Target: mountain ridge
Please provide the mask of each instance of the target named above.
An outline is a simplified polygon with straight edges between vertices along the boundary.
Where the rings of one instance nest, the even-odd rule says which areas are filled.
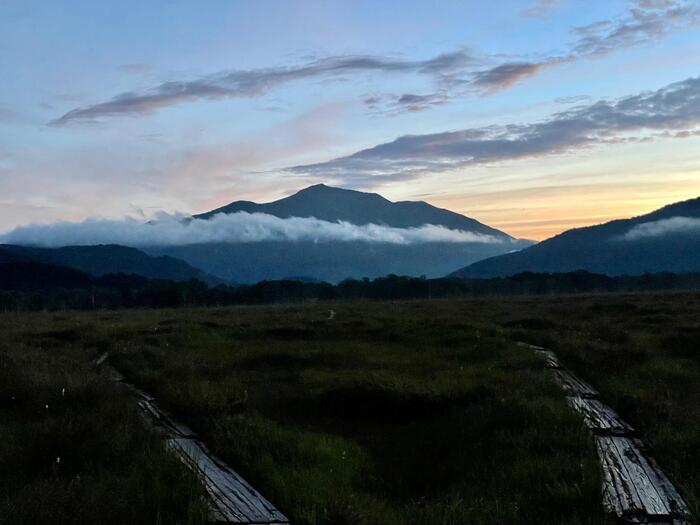
[[[316,184],[303,189],[287,197],[267,203],[258,203],[244,200],[236,201],[210,211],[195,215],[194,218],[208,219],[219,213],[229,214],[243,211],[249,213],[265,213],[282,218],[299,217],[311,217],[332,222],[343,221],[357,225],[378,224],[399,228],[419,227],[428,224],[440,225],[450,229],[455,229],[493,236],[504,239],[515,239],[508,234],[484,224],[477,220],[452,211],[434,206],[424,201],[401,201],[393,202],[378,194],[334,187],[323,184]]]
[[[68,246],[56,248],[49,248],[3,244],[0,248],[0,262],[31,262],[62,266],[75,269],[97,277],[109,274],[130,274],[152,279],[161,279],[177,281],[183,281],[195,278],[212,285],[222,283],[221,279],[174,257],[166,256],[154,257],[136,248],[113,244],[88,245],[84,246]]]
[[[302,275],[308,278],[336,282],[349,278],[375,278],[390,274],[438,277],[476,260],[528,246],[532,241],[516,239],[506,233],[483,224],[476,220],[422,201],[405,201],[393,202],[376,193],[368,193],[318,184],[303,189],[285,198],[262,204],[249,201],[238,201],[192,217],[207,220],[218,214],[230,214],[240,212],[269,214],[284,219],[292,217],[310,217],[331,222],[343,221],[355,225],[377,224],[397,228],[415,228],[430,224],[477,234],[481,237],[468,242],[431,241],[411,244],[386,243],[355,240],[320,241],[262,241],[233,243],[215,242],[164,247],[160,246],[147,247],[146,252],[155,255],[170,255],[222,278],[242,283],[249,283],[267,279],[283,279],[295,275]]]
[[[630,234],[635,228],[660,224],[664,221],[678,218],[700,220],[700,197],[663,206],[649,213],[625,219],[619,219],[596,225],[571,229],[515,253],[503,254],[479,261],[454,272],[449,276],[471,278],[502,277],[524,272],[565,272],[582,270],[614,276],[621,275],[635,275],[665,271],[681,273],[700,271],[700,234],[689,230],[672,231],[636,236]]]

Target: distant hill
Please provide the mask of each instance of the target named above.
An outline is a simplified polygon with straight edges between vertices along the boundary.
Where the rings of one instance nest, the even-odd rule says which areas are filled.
[[[623,220],[617,220],[591,227],[573,229],[518,252],[502,255],[479,261],[451,274],[455,277],[475,278],[508,276],[523,272],[566,272],[582,270],[613,276],[620,275],[640,275],[645,273],[668,272],[682,273],[700,271],[700,197],[666,206],[646,215]]]
[[[0,290],[20,290],[27,291],[60,288],[72,289],[77,288],[87,288],[93,284],[92,279],[87,273],[68,267],[42,263],[6,257],[0,249]]]
[[[148,252],[157,255],[166,254],[183,260],[232,282],[249,283],[273,279],[287,279],[302,275],[306,281],[315,280],[338,282],[347,278],[374,278],[392,274],[414,276],[441,277],[457,268],[467,260],[474,261],[500,253],[507,249],[517,249],[518,242],[509,245],[482,243],[427,243],[404,245],[397,244],[360,242],[266,241],[242,243],[213,243],[149,248]]]
[[[356,225],[377,224],[400,228],[418,227],[427,224],[440,225],[447,228],[511,239],[512,237],[503,232],[485,225],[476,220],[445,209],[435,207],[423,201],[406,201],[392,202],[378,194],[361,192],[318,184],[304,189],[290,196],[273,202],[261,204],[248,201],[237,201],[217,209],[195,216],[195,218],[207,219],[219,213],[231,214],[242,211],[250,213],[265,213],[282,218],[297,217],[313,217],[330,222],[345,221]]]
[[[137,249],[118,245],[72,246],[57,248],[45,248],[11,245],[0,245],[0,262],[27,261],[51,265],[58,265],[80,270],[94,276],[123,273],[136,275],[152,279],[183,281],[195,278],[212,285],[219,284],[222,280],[190,265],[183,261],[167,256],[153,257]]]

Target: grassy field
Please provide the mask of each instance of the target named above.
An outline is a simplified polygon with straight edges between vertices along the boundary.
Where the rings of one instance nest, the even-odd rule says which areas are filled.
[[[0,524],[137,524],[204,523],[205,511],[199,485],[163,448],[158,439],[143,430],[142,422],[126,393],[96,376],[87,358],[99,349],[101,343],[84,330],[83,316],[32,315],[28,316],[0,315],[0,489]]]
[[[700,477],[692,465],[700,463],[700,389],[699,385],[700,295],[683,294],[444,301],[325,303],[291,306],[0,315],[0,436],[0,523],[199,523],[203,520],[201,496],[197,485],[140,424],[126,395],[94,374],[88,361],[108,349],[113,364],[196,430],[213,450],[229,462],[297,524],[606,523],[600,504],[600,475],[592,440],[532,353],[513,344],[515,339],[544,344],[556,350],[564,363],[597,387],[608,402],[636,427],[697,515]]]

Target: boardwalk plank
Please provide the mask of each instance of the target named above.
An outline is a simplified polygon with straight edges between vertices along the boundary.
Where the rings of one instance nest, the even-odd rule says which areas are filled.
[[[551,368],[558,369],[562,367],[561,366],[559,361],[556,355],[552,352],[548,350],[535,350],[535,353],[544,359],[546,368]]]
[[[677,517],[683,517],[689,515],[689,510],[684,501],[671,482],[652,458],[642,456],[646,461],[641,462],[641,466],[663,500],[670,514]],[[634,442],[637,446],[638,450],[642,450],[642,443],[636,440]]]
[[[590,385],[577,377],[566,369],[553,369],[555,379],[569,395],[582,397],[583,398],[594,398],[599,396],[599,393]]]
[[[598,434],[623,436],[632,434],[634,431],[633,427],[621,419],[618,414],[609,407],[600,401],[595,399],[576,397],[568,397],[567,400],[571,406],[583,416],[585,424],[589,429]]]
[[[569,404],[583,416],[585,424],[596,436],[596,446],[603,471],[603,498],[605,507],[627,523],[681,525],[688,525],[689,509],[674,486],[652,459],[644,455],[642,442],[632,438],[633,428],[619,417],[612,409],[597,399],[600,395],[592,386],[581,380],[561,365],[554,353],[544,348],[524,343],[520,345],[531,349],[545,361],[547,367],[552,369],[556,381],[567,392]]]
[[[125,380],[124,376],[106,363],[109,354],[105,353],[94,361],[95,366],[101,369],[108,379],[118,382],[131,391],[137,398],[137,402],[145,421],[165,438],[166,445],[181,461],[198,475],[209,498],[209,520],[215,523],[229,523],[257,525],[289,524],[289,520],[247,482],[221,460],[212,455],[189,427],[179,422],[170,414],[159,406],[154,397]]]
[[[155,405],[153,401],[141,400],[138,403],[143,412],[150,420],[150,424],[155,427],[163,434],[169,437],[176,436],[186,438],[195,438],[196,434],[187,426],[177,421],[167,412]]]
[[[287,519],[267,500],[234,471],[227,467],[218,459],[210,454],[203,444],[193,439],[174,438],[167,441],[169,447],[187,464],[194,469],[204,479],[206,488],[216,505],[216,512],[232,523],[263,524],[277,524],[288,523]]]

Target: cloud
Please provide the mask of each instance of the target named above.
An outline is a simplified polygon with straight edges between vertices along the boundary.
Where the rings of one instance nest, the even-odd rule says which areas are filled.
[[[191,218],[183,216],[160,214],[155,220],[146,223],[139,219],[129,218],[120,220],[90,219],[80,222],[60,222],[55,224],[22,226],[0,236],[0,243],[18,244],[51,247],[73,245],[118,244],[137,247],[150,246],[174,246],[213,242],[311,241],[335,241],[342,242],[361,241],[374,243],[415,244],[434,242],[465,243],[502,243],[507,241],[492,236],[458,230],[453,230],[440,226],[427,224],[416,228],[397,228],[374,224],[356,225],[346,222],[332,222],[311,218],[292,217],[284,219],[269,214],[238,212],[233,214],[219,214],[208,220]]]
[[[560,2],[560,0],[535,0],[535,2],[527,9],[522,13],[526,16],[533,17],[542,17],[556,7]]]
[[[574,40],[563,54],[546,57],[539,60],[525,60],[505,62],[479,71],[471,71],[464,75],[452,75],[445,79],[445,88],[456,90],[449,98],[454,98],[477,91],[488,95],[510,88],[519,83],[535,76],[547,69],[586,58],[601,57],[623,48],[635,46],[666,37],[671,34],[700,26],[700,7],[695,1],[683,0],[635,0],[623,15],[614,19],[596,21],[586,26],[572,28]],[[558,4],[559,0],[539,0],[524,13],[528,16],[541,16]]]
[[[602,20],[583,26],[573,28],[574,40],[571,44],[568,51],[561,56],[553,56],[537,61],[504,63],[473,74],[472,85],[485,91],[491,93],[508,88],[523,80],[534,76],[547,68],[586,58],[600,57],[620,49],[642,44],[663,38],[671,34],[700,26],[700,7],[695,0],[634,0],[625,15],[614,19]],[[530,16],[540,16],[556,4],[558,0],[540,0],[525,12]]]
[[[622,240],[635,240],[659,237],[676,234],[696,233],[700,234],[700,218],[692,217],[677,216],[656,221],[639,224],[631,228],[627,233],[622,236]]]
[[[620,48],[641,44],[656,39],[662,38],[672,33],[689,29],[700,24],[700,7],[695,1],[677,0],[635,0],[625,17],[614,20],[605,20],[574,29],[579,38],[573,47],[574,53],[585,56],[601,56]]]
[[[639,224],[631,228],[627,233],[620,237],[620,240],[633,241],[661,237],[676,234],[700,234],[700,218],[677,216],[656,221]]]
[[[435,93],[419,95],[430,99],[428,103],[406,104],[401,102],[401,97],[384,103],[384,111],[389,114],[407,111],[421,111],[447,102],[452,99],[477,92],[489,94],[504,90],[549,68],[584,58],[599,57],[621,48],[642,44],[700,25],[700,8],[695,0],[635,0],[625,14],[615,19],[603,20],[572,29],[574,40],[563,54],[535,60],[511,61],[494,65],[482,70],[473,70],[474,59],[465,51],[459,50],[441,54],[425,60],[406,60],[370,55],[345,55],[311,59],[305,63],[287,67],[274,67],[257,69],[222,71],[188,80],[173,80],[161,83],[145,90],[121,93],[109,100],[75,108],[50,122],[55,127],[74,122],[89,122],[110,117],[147,115],[163,108],[196,101],[259,97],[286,84],[309,79],[344,79],[349,76],[369,73],[426,75],[432,77],[438,88]],[[535,17],[553,7],[558,0],[540,0],[527,11]],[[125,64],[122,69],[131,73],[144,73],[149,66],[142,64]],[[379,104],[368,104],[366,99],[365,104],[378,111]]]
[[[223,71],[193,80],[165,82],[145,91],[123,93],[108,101],[73,109],[50,123],[58,127],[74,121],[91,121],[106,117],[149,114],[162,108],[188,102],[229,98],[246,98],[257,97],[288,83],[306,79],[337,77],[344,75],[376,72],[381,73],[412,73],[432,76],[438,79],[462,71],[471,59],[464,50],[441,54],[429,59],[413,61],[374,56],[338,56],[318,59],[296,66],[246,70]]]
[[[508,88],[520,81],[533,76],[540,72],[544,68],[554,63],[541,63],[513,62],[499,65],[499,66],[476,73],[473,80],[473,84],[487,91],[493,92]]]
[[[449,94],[444,90],[435,93],[421,94],[405,93],[397,98],[394,103],[390,105],[387,114],[392,114],[392,108],[394,113],[413,112],[424,111],[449,102],[451,98]]]
[[[405,135],[393,141],[325,162],[288,168],[290,172],[325,178],[337,182],[363,187],[373,186],[386,181],[407,180],[431,173],[442,172],[473,165],[479,165],[566,152],[598,144],[645,140],[654,140],[644,132],[673,132],[679,136],[694,133],[690,129],[700,124],[700,77],[671,84],[661,89],[611,101],[602,100],[554,114],[549,119],[535,123],[485,127],[423,135]]]
[[[127,63],[119,66],[120,70],[127,73],[138,75],[146,74],[152,72],[154,68],[152,65],[145,63]]]
[[[11,108],[0,105],[0,124],[7,123],[14,123],[20,120],[20,114],[15,110]]]

